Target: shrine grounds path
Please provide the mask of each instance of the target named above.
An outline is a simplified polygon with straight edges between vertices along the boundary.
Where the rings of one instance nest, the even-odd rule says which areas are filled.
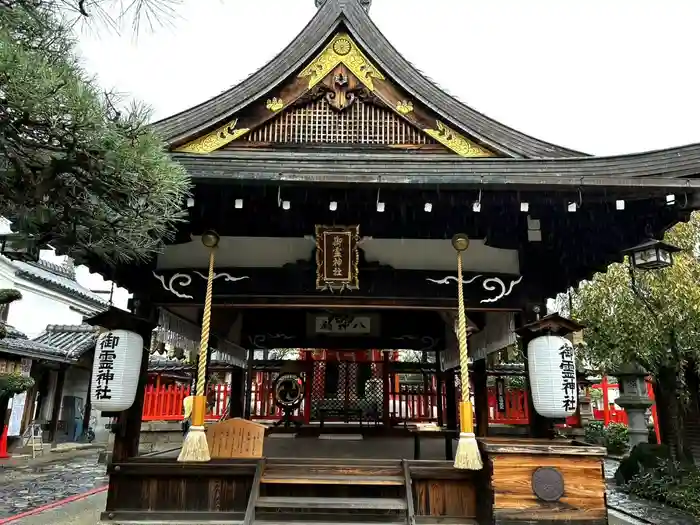
[[[55,461],[31,462],[0,468],[0,525],[6,518],[73,497],[107,485],[108,480],[105,465],[98,463],[99,450],[93,450],[73,456],[56,453]],[[22,520],[12,521],[11,524],[50,523],[58,525],[61,521],[36,521],[44,516],[60,514],[62,509],[79,508],[88,503],[83,500]],[[88,499],[94,501],[105,494],[98,494]],[[77,521],[65,522],[78,525]],[[100,510],[105,507],[103,502]],[[96,521],[86,522],[94,524]]]

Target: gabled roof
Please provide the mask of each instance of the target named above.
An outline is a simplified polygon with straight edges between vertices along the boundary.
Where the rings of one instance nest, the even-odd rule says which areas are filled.
[[[399,86],[444,119],[488,147],[516,158],[544,158],[585,157],[585,154],[536,139],[493,120],[465,105],[447,93],[422,74],[403,57],[383,35],[357,0],[327,0],[296,39],[271,61],[238,85],[203,103],[155,123],[155,127],[168,142],[172,144],[223,124],[244,107],[263,96],[294,73],[302,69],[327,42],[330,37],[341,29],[347,31],[375,64]]]

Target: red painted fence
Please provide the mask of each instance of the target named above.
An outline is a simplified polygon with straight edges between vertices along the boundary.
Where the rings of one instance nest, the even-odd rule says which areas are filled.
[[[430,382],[426,388],[418,386],[401,385],[396,389],[391,381],[389,410],[392,418],[400,421],[417,422],[436,421],[439,407],[435,385]],[[143,421],[181,421],[183,417],[183,399],[189,395],[190,390],[189,386],[170,385],[166,386],[156,386],[150,385],[146,387],[143,414]],[[502,413],[497,407],[497,396],[495,387],[489,387],[488,392],[489,422],[494,424],[525,425],[529,422],[527,395],[526,390],[506,389],[505,409]],[[272,376],[265,374],[252,384],[251,399],[251,419],[276,420],[282,418],[282,410],[273,403]],[[610,384],[604,379],[600,385],[593,385],[592,389],[603,389],[603,409],[597,409],[593,411],[595,419],[604,421],[606,426],[611,422],[627,423],[627,415],[623,410],[616,407],[609,399],[609,390],[618,388],[618,384]],[[210,396],[214,398],[213,406],[208,406],[207,420],[218,420],[225,414],[230,394],[230,387],[226,385],[215,385]],[[307,406],[311,400],[307,397],[302,403],[296,414],[308,423],[309,413]],[[657,436],[660,441],[655,404],[652,410]],[[575,425],[578,419],[574,416],[567,420],[567,424]],[[654,400],[653,388],[648,384],[649,397]],[[443,390],[442,408],[446,406]]]
[[[145,390],[144,405],[142,421],[182,421],[184,416],[183,401],[190,393],[190,387],[177,385],[159,386],[148,385]],[[208,405],[206,420],[218,420],[225,414],[230,393],[230,387],[226,385],[216,385],[209,389],[214,400],[213,406]]]

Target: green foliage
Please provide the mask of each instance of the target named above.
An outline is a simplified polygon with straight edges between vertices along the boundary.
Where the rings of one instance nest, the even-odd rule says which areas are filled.
[[[37,236],[41,243],[50,243],[62,252],[84,260],[86,256],[97,256],[106,260],[124,262],[147,259],[161,248],[163,239],[172,235],[178,222],[183,219],[183,203],[189,190],[189,180],[183,168],[170,159],[161,140],[146,127],[148,113],[138,106],[122,112],[115,97],[102,94],[96,83],[81,70],[70,29],[57,14],[55,2],[19,1],[10,8],[0,9],[0,214],[13,221],[13,228],[22,233]]]
[[[684,250],[674,256],[674,265],[667,269],[635,273],[635,281],[644,301],[633,293],[627,263],[611,264],[606,273],[596,274],[591,281],[583,283],[572,294],[572,317],[586,326],[584,333],[585,345],[580,350],[583,357],[593,365],[611,372],[621,364],[635,360],[653,374],[665,367],[676,370],[679,384],[684,384],[683,370],[689,362],[700,364],[700,347],[697,343],[700,329],[700,263],[695,255],[700,242],[700,215],[694,213],[688,223],[680,223],[666,233],[665,240]]]
[[[606,428],[602,421],[595,420],[589,423],[584,430],[585,441],[589,443],[601,445],[606,447],[608,453],[618,455],[623,454],[627,451],[629,444],[628,430],[626,425],[619,423],[610,423]]]
[[[610,454],[623,454],[629,449],[629,439],[627,426],[621,423],[612,422],[606,427],[604,435],[604,444]]]
[[[589,423],[586,426],[584,430],[584,438],[587,443],[602,445],[604,442],[604,438],[605,428],[603,422],[598,420],[594,420]]]
[[[646,443],[642,443],[637,445],[630,451],[629,455],[623,458],[615,474],[615,478],[618,484],[623,485],[631,481],[635,476],[639,475],[642,471],[657,468],[662,461],[667,461],[672,459],[670,448],[664,445],[658,445]]]
[[[16,374],[1,373],[0,376],[0,398],[5,397],[11,397],[15,395],[26,391],[34,385],[34,381],[31,377],[27,377]]]
[[[22,295],[20,291],[15,289],[0,289],[0,305],[6,305],[22,298]]]
[[[663,458],[656,466],[649,468],[641,468],[640,473],[632,478],[625,488],[630,493],[643,498],[655,500],[690,513],[696,518],[700,518],[700,470],[694,466],[687,466],[683,467],[678,463]]]

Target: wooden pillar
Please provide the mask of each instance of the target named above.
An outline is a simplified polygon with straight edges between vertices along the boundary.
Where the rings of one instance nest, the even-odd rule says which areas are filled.
[[[246,420],[251,418],[252,392],[252,387],[254,372],[253,363],[254,365],[254,349],[250,348],[248,352],[247,365],[246,383],[245,390],[245,404],[243,412],[243,416]]]
[[[391,388],[390,373],[390,357],[389,352],[382,352],[382,373],[383,395],[382,422],[385,429],[390,427],[391,422],[390,407],[390,398],[392,390]]]
[[[476,422],[476,435],[479,437],[488,437],[489,414],[487,380],[487,360],[484,358],[474,362],[471,376],[473,379]]]
[[[243,417],[244,415],[245,393],[245,369],[238,367],[234,367],[231,371],[231,388],[229,400],[229,407],[228,412],[230,418]]]
[[[437,418],[437,422],[438,426],[443,427],[444,425],[444,413],[443,392],[444,376],[440,362],[439,358],[436,354],[436,398]]]
[[[57,378],[56,385],[53,396],[53,401],[51,419],[49,429],[49,441],[55,443],[59,420],[62,398],[62,394],[65,381],[66,367],[62,364],[57,373]]]
[[[453,368],[444,372],[445,390],[445,425],[448,430],[458,430],[457,419],[457,397],[455,381],[456,380],[455,369]]]

